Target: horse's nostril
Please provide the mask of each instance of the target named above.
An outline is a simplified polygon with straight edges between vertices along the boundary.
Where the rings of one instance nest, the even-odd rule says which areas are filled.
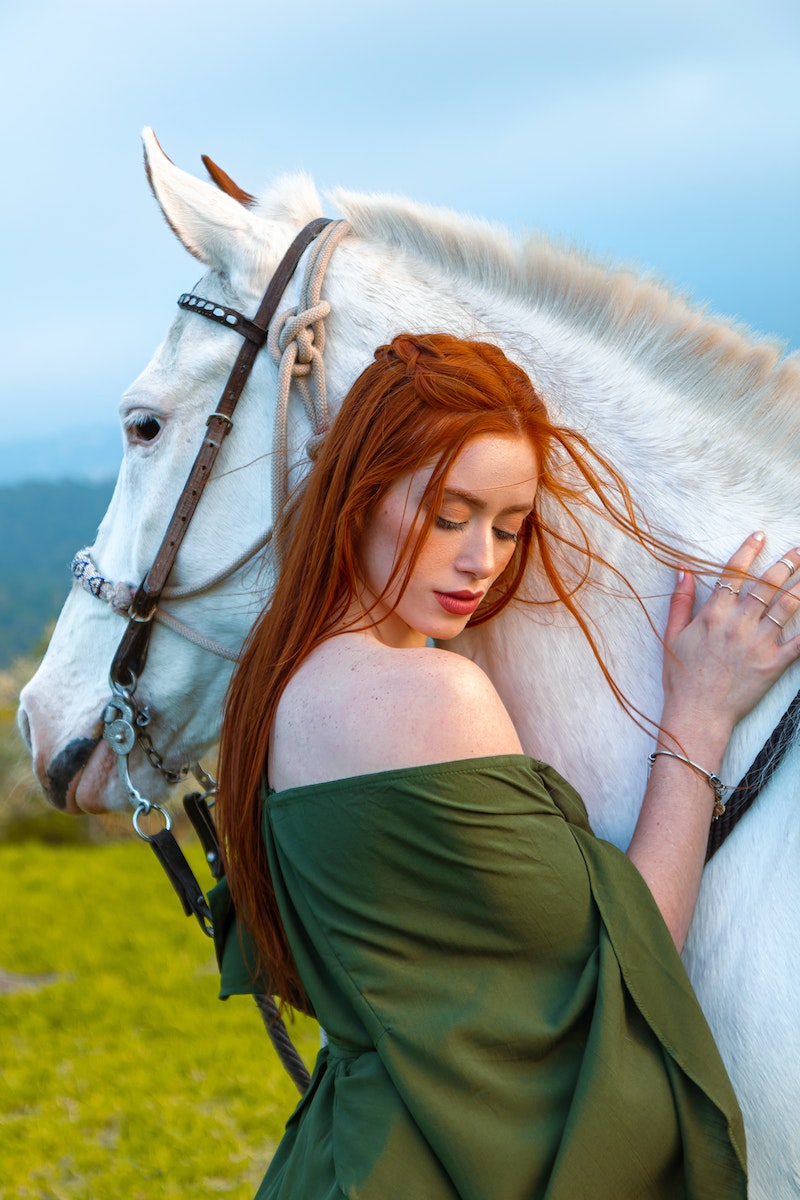
[[[30,723],[27,713],[24,707],[20,706],[18,710],[17,721],[19,731],[29,751],[32,750],[32,737]]]
[[[55,757],[49,765],[45,787],[52,803],[60,809],[64,809],[66,805],[67,791],[72,780],[79,770],[83,768],[97,745],[100,738],[81,738],[72,740]]]

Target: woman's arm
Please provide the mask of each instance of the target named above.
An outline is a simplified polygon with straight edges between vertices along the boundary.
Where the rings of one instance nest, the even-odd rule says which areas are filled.
[[[764,545],[764,534],[753,534],[728,562],[714,593],[692,619],[694,580],[687,573],[680,578],[673,594],[665,637],[664,704],[657,749],[669,750],[701,766],[707,772],[718,774],[734,725],[753,708],[789,665],[800,657],[800,636],[780,641],[781,628],[800,606],[800,585],[785,592],[784,586],[800,565],[800,547],[790,551],[752,584],[745,578]],[[648,884],[679,950],[683,945],[694,910],[701,879],[709,829],[716,797],[706,777],[678,759],[659,754],[654,762],[637,824],[627,853]]]

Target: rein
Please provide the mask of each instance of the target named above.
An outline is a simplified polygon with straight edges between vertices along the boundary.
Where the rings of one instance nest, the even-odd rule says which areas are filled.
[[[726,802],[725,811],[718,819],[712,822],[705,859],[707,864],[752,805],[783,761],[797,734],[800,723],[800,692],[798,692],[767,739],[751,765]]]

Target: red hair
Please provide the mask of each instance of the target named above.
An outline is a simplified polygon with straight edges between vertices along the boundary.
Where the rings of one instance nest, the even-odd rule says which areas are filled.
[[[659,556],[674,562],[669,548],[642,526],[624,481],[579,433],[551,424],[543,402],[525,372],[493,345],[443,334],[401,335],[375,352],[375,361],[352,384],[300,495],[295,499],[282,525],[285,556],[271,600],[251,630],[229,687],[221,736],[218,816],[230,889],[238,913],[253,939],[275,994],[302,1004],[302,989],[278,912],[261,831],[262,791],[270,730],[283,689],[302,661],[316,646],[342,629],[353,600],[359,575],[359,541],[369,514],[393,481],[430,463],[434,466],[406,546],[399,556],[394,576],[401,572],[401,593],[438,512],[449,469],[468,442],[484,433],[527,436],[536,453],[541,472],[533,510],[524,522],[511,560],[469,623],[474,626],[492,618],[515,597],[533,550],[555,598],[566,606],[582,629],[616,697],[626,703],[608,671],[576,594],[594,562],[610,566],[594,551],[577,514],[582,507],[604,511],[615,524]],[[552,504],[569,514],[572,536],[544,517]],[[563,553],[570,555],[572,583],[564,579]],[[583,564],[574,578],[575,555]]]

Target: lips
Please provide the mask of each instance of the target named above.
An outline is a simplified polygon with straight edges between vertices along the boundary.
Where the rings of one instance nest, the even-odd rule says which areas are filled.
[[[435,591],[434,595],[443,610],[453,615],[465,616],[472,614],[478,607],[483,597],[483,592],[474,593],[467,590],[446,593]]]

